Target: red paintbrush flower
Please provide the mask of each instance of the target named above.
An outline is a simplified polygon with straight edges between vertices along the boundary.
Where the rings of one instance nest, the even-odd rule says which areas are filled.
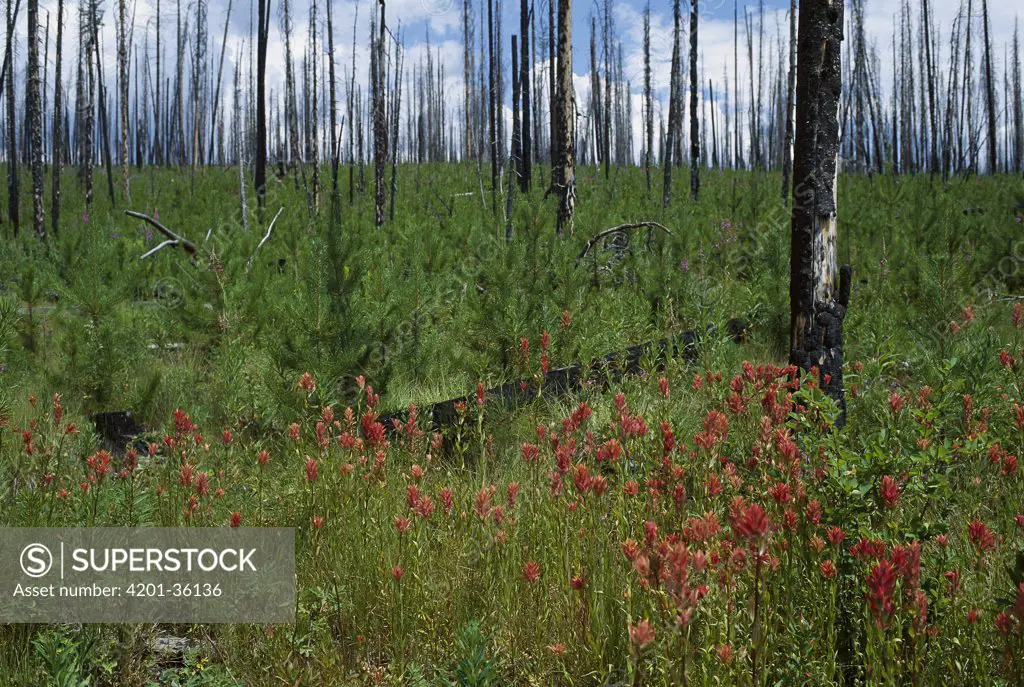
[[[880,628],[884,627],[893,612],[892,600],[896,577],[894,570],[888,561],[882,560],[876,564],[866,579],[868,588],[867,597],[871,611],[875,618]]]
[[[541,571],[539,563],[532,561],[527,561],[523,567],[523,576],[525,581],[529,583],[535,582],[540,578]]]
[[[641,651],[655,640],[655,632],[650,622],[646,619],[642,619],[635,625],[628,625],[628,631],[630,639]]]
[[[900,488],[894,479],[891,476],[887,475],[882,478],[879,488],[879,492],[882,502],[884,508],[889,509],[895,508],[898,505],[900,497]]]

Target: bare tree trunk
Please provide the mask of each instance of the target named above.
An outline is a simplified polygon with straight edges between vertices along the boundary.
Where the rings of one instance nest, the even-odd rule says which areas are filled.
[[[340,223],[341,202],[339,188],[338,178],[340,158],[340,132],[337,125],[337,105],[334,51],[333,8],[333,0],[327,0],[327,28],[329,76],[330,120],[331,172],[332,189],[331,198],[331,208],[332,230],[337,228]]]
[[[839,143],[839,104],[842,91],[842,66],[841,47],[844,9],[842,0],[804,0],[800,6],[798,38],[798,70],[796,101],[796,132],[794,158],[794,190],[791,239],[791,333],[790,362],[805,370],[817,369],[822,390],[838,403],[842,413],[838,424],[845,423],[845,401],[843,389],[843,349],[842,330],[850,293],[850,267],[844,266],[841,275],[837,267],[837,218],[836,189]]]
[[[266,186],[267,140],[266,107],[266,64],[268,40],[270,7],[270,0],[258,0],[257,57],[257,71],[256,84],[257,90],[254,180],[258,207],[259,220],[262,224],[265,206]]]
[[[18,6],[14,4],[12,0],[7,0],[6,8],[7,12],[7,36],[5,60],[6,84],[7,116],[7,130],[8,158],[7,162],[8,184],[8,217],[11,223],[14,236],[17,236],[20,228],[19,211],[20,205],[17,151],[15,93],[13,67],[8,66],[14,63],[15,37],[15,28]]]
[[[982,0],[985,61],[985,70],[988,135],[988,174],[994,174],[998,171],[997,154],[997,131],[996,100],[992,61],[988,6],[987,0]]]
[[[246,148],[245,143],[247,136],[243,125],[242,98],[240,79],[242,56],[240,52],[235,64],[234,85],[234,116],[235,124],[234,131],[239,185],[240,220],[243,231],[248,231],[248,218],[247,197],[245,176],[246,162]]]
[[[576,197],[575,164],[574,146],[575,142],[575,104],[572,67],[572,0],[558,0],[558,91],[556,100],[558,133],[560,137],[558,146],[559,158],[557,164],[557,188],[560,200],[557,215],[556,232],[560,235],[573,233],[573,220]]]
[[[126,14],[126,0],[118,0],[118,26],[117,43],[118,65],[118,80],[120,104],[120,160],[122,168],[122,179],[125,201],[130,202],[129,151],[129,82],[128,45],[128,20]]]
[[[62,118],[63,107],[62,68],[62,51],[64,0],[58,0],[57,13],[57,27],[55,55],[54,103],[52,149],[51,212],[51,231],[56,236],[59,232],[60,204],[60,178],[63,164],[63,141]]]
[[[679,82],[681,69],[680,64],[680,49],[681,17],[680,0],[674,0],[674,34],[669,94],[669,108],[666,139],[662,162],[664,178],[662,202],[664,207],[668,207],[671,201],[671,192],[673,159],[676,143],[679,100],[678,93],[680,89]]]
[[[1024,106],[1022,88],[1022,78],[1020,53],[1019,30],[1018,22],[1016,20],[1013,41],[1013,55],[1012,59],[1013,69],[1013,116],[1014,120],[1013,135],[1014,144],[1013,155],[1013,170],[1019,174],[1024,170]]]
[[[797,0],[791,0],[790,5],[789,67],[787,85],[785,141],[783,151],[782,182],[781,194],[783,201],[788,203],[790,199],[790,186],[793,158],[794,128],[794,118],[797,60]]]
[[[373,114],[375,178],[375,203],[376,225],[379,229],[385,223],[385,193],[384,170],[387,159],[388,143],[388,125],[386,113],[385,88],[385,61],[386,55],[385,46],[386,32],[384,0],[379,0],[380,9],[376,35],[373,40],[371,67],[373,79],[373,94],[372,101]]]
[[[488,24],[488,38],[487,42],[488,60],[488,130],[491,170],[491,188],[492,204],[495,214],[497,214],[498,164],[498,146],[497,111],[497,70],[496,59],[494,15],[493,0],[487,0]]]
[[[650,0],[648,0],[644,10],[643,29],[644,75],[645,145],[645,153],[644,158],[646,189],[649,196],[651,189],[651,169],[653,153],[653,139],[654,135],[653,126],[653,96],[651,76],[650,37]]]
[[[466,160],[473,158],[474,152],[473,122],[472,111],[473,107],[472,90],[472,75],[474,71],[472,59],[470,21],[470,0],[463,0],[463,64],[464,108],[464,143],[463,150]]]
[[[532,68],[530,56],[530,16],[531,12],[527,0],[521,0],[520,15],[520,29],[521,51],[519,70],[519,87],[521,95],[521,118],[520,150],[522,174],[520,181],[520,188],[523,193],[528,192],[532,182],[532,151],[533,143],[531,129],[531,108],[530,73]]]
[[[31,130],[29,134],[33,205],[33,223],[36,236],[41,239],[46,238],[45,217],[43,199],[42,110],[40,88],[40,69],[38,27],[38,0],[28,0],[27,7],[28,31],[27,36],[28,50],[26,79],[27,83],[27,95],[26,99],[27,123]]]
[[[699,167],[701,160],[700,134],[697,111],[698,105],[698,93],[699,85],[697,63],[698,29],[699,18],[698,14],[699,0],[691,0],[690,35],[690,154],[691,199],[698,201],[700,188]]]
[[[556,173],[554,169],[559,156],[558,147],[560,140],[558,133],[557,101],[557,86],[556,75],[558,70],[555,38],[557,27],[555,12],[556,0],[547,0],[548,8],[548,60],[549,92],[548,96],[550,113],[549,150],[549,161],[552,167],[552,189],[556,186]]]

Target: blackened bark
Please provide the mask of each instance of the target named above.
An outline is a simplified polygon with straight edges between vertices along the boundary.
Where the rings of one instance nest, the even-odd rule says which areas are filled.
[[[572,66],[572,0],[558,0],[558,91],[556,100],[558,133],[560,138],[558,144],[557,179],[556,184],[560,200],[557,215],[556,231],[560,235],[573,233],[573,221],[576,197],[575,164],[574,144],[575,140],[575,105]]]
[[[651,189],[651,169],[653,153],[654,136],[653,125],[653,97],[651,75],[650,44],[650,0],[648,0],[645,8],[643,24],[644,76],[644,99],[645,121],[645,151],[644,160],[646,188],[649,196]]]
[[[55,58],[54,100],[52,148],[51,212],[51,231],[56,236],[59,232],[60,202],[60,178],[63,160],[63,144],[62,115],[63,109],[62,68],[62,51],[64,0],[58,0],[57,15],[57,26]]]
[[[532,180],[532,151],[530,74],[531,70],[530,47],[530,9],[528,5],[528,0],[521,0],[520,15],[520,44],[521,52],[519,70],[519,88],[521,96],[521,119],[520,149],[522,173],[520,181],[520,190],[525,193],[529,190]]]
[[[850,294],[850,267],[845,265],[840,275],[837,269],[836,231],[836,182],[839,146],[839,105],[842,89],[843,0],[805,0],[800,7],[798,37],[798,66],[796,100],[796,134],[794,156],[794,191],[791,233],[791,335],[790,362],[806,370],[817,369],[822,389],[840,405],[840,425],[845,422],[845,402],[842,377],[843,355],[842,331]]]
[[[36,236],[41,239],[46,238],[45,215],[43,201],[42,127],[42,115],[38,29],[38,0],[28,0],[27,7],[28,31],[27,38],[28,48],[27,71],[27,95],[26,99],[27,123],[31,130],[29,133],[33,207],[33,225]]]
[[[982,0],[985,60],[985,69],[988,136],[988,171],[990,175],[998,172],[997,155],[997,124],[995,88],[993,80],[993,67],[992,63],[988,5],[987,0]]]
[[[266,189],[267,135],[266,112],[266,66],[270,8],[270,0],[259,0],[258,5],[259,16],[257,33],[256,122],[254,178],[258,209],[259,220],[262,224],[265,204]]]
[[[669,95],[669,109],[666,138],[662,162],[664,178],[662,202],[664,207],[668,207],[671,201],[671,193],[673,158],[676,145],[678,99],[680,67],[680,43],[681,19],[680,0],[674,0],[674,34]]]
[[[691,197],[694,201],[698,200],[700,187],[699,168],[701,157],[699,126],[697,113],[699,85],[697,63],[698,29],[699,19],[698,14],[699,0],[691,0],[690,33],[690,155]]]
[[[6,6],[7,20],[7,35],[5,61],[5,66],[10,73],[6,80],[8,165],[7,163],[8,186],[8,218],[11,223],[14,236],[18,235],[20,224],[20,215],[19,211],[20,201],[17,154],[15,91],[14,85],[13,70],[10,66],[14,61],[15,33],[15,25],[17,13],[17,7],[12,0],[7,0]]]

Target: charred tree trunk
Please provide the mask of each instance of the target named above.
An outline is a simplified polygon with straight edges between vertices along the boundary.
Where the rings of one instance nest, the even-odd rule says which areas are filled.
[[[680,0],[674,0],[674,34],[669,94],[669,108],[666,138],[662,161],[664,178],[662,202],[664,207],[668,207],[671,201],[671,192],[673,160],[676,143],[679,99],[678,94],[680,87],[678,83],[680,76],[680,47],[681,17]]]
[[[8,217],[11,223],[14,237],[18,235],[20,224],[20,215],[19,211],[20,201],[17,152],[16,119],[14,72],[15,27],[18,7],[13,0],[7,0],[6,6],[7,20],[7,38],[5,58],[7,114],[7,139],[8,153],[7,157],[8,193]]]
[[[836,187],[839,145],[839,107],[842,90],[842,66],[841,47],[844,9],[842,0],[804,0],[800,7],[798,38],[798,67],[796,101],[796,132],[794,156],[794,191],[791,234],[791,331],[790,362],[805,370],[817,370],[821,387],[840,407],[839,425],[845,423],[845,401],[843,387],[843,348],[842,329],[850,294],[850,268],[837,269],[837,220]]]
[[[386,32],[384,0],[379,0],[379,20],[377,24],[377,34],[373,39],[373,44],[371,65],[373,80],[372,109],[374,142],[375,184],[375,211],[376,227],[381,228],[385,221],[385,187],[384,174],[388,148],[388,125],[386,113],[385,88],[385,48]]]
[[[333,8],[333,0],[327,0],[327,19],[328,63],[329,75],[331,170],[331,213],[332,229],[335,229],[340,222],[341,203],[338,179],[340,156],[340,133],[337,126],[337,106],[334,52]]]
[[[254,179],[258,208],[259,220],[262,224],[265,205],[266,187],[267,140],[266,106],[266,65],[269,25],[270,0],[258,0],[257,56],[256,99],[256,125],[255,146]]]
[[[650,0],[648,1],[645,7],[643,25],[644,77],[645,145],[644,161],[646,188],[649,196],[651,189],[651,171],[654,139],[653,98],[651,74],[650,39]]]
[[[34,232],[39,239],[46,238],[44,203],[43,202],[42,109],[41,97],[39,45],[38,36],[38,0],[28,0],[27,7],[28,30],[27,37],[28,48],[26,82],[27,87],[26,104],[27,124],[30,129],[28,136],[30,144],[30,160],[32,181],[33,219]]]
[[[699,0],[691,0],[690,33],[690,165],[691,197],[694,201],[698,200],[700,187],[699,168],[701,161],[701,152],[699,126],[697,113],[699,84],[697,62],[698,30],[699,19],[698,14]]]
[[[519,87],[521,98],[521,119],[520,152],[522,173],[520,180],[520,188],[522,192],[527,193],[532,183],[532,151],[533,143],[531,131],[531,108],[530,75],[532,66],[530,56],[530,16],[531,12],[527,0],[521,0],[520,15],[520,32],[521,50],[519,70]]]
[[[987,0],[982,0],[984,43],[985,78],[988,133],[988,168],[989,174],[994,174],[998,171],[997,154],[997,131],[996,100],[992,61],[988,6]]]
[[[128,56],[128,23],[125,0],[118,0],[118,23],[117,46],[118,68],[118,88],[120,103],[120,159],[122,170],[122,180],[125,202],[130,201],[129,152],[129,138],[130,134],[129,125],[129,79]]]
[[[557,188],[559,196],[556,231],[560,235],[573,233],[573,220],[576,197],[575,164],[574,146],[575,142],[575,105],[572,66],[572,0],[558,0],[558,91],[556,100],[558,133],[560,138],[558,145],[557,178]]]
[[[63,111],[62,66],[62,49],[64,0],[58,0],[57,13],[57,28],[55,54],[54,105],[53,115],[51,202],[51,231],[56,236],[59,232],[60,202],[60,178],[63,160],[63,144],[62,115]]]

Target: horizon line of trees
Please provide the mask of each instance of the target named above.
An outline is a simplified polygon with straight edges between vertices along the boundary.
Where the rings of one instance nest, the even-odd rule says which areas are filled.
[[[384,0],[370,0],[369,67],[364,87],[357,62],[359,6],[352,20],[351,64],[335,65],[336,29],[330,0],[312,1],[306,27],[294,26],[292,0],[249,0],[249,36],[230,46],[228,26],[236,3],[228,1],[223,26],[210,27],[208,0],[155,0],[156,16],[143,27],[135,27],[133,6],[122,0],[83,0],[72,18],[59,0],[56,16],[41,20],[38,0],[26,0],[27,44],[23,83],[16,83],[22,0],[5,0],[7,27],[0,85],[4,116],[0,120],[0,160],[7,162],[7,223],[20,229],[21,167],[28,167],[34,232],[46,235],[45,168],[51,166],[49,224],[59,227],[60,168],[75,167],[88,204],[94,199],[95,167],[101,167],[103,191],[114,205],[131,202],[131,166],[178,166],[195,173],[208,165],[252,167],[258,205],[262,208],[268,164],[303,188],[310,213],[322,203],[321,165],[331,165],[331,203],[342,197],[341,167],[347,166],[349,203],[373,181],[378,226],[393,215],[398,163],[473,162],[477,166],[482,199],[498,214],[501,200],[538,186],[564,198],[560,215],[570,228],[576,164],[599,167],[608,179],[614,167],[644,166],[649,193],[653,188],[652,167],[661,167],[663,204],[672,202],[672,168],[690,167],[690,198],[699,198],[701,168],[783,170],[782,197],[787,199],[791,184],[796,83],[797,3],[791,0],[786,28],[778,19],[773,33],[763,3],[742,7],[734,0],[732,59],[719,76],[705,71],[699,40],[699,0],[673,0],[673,28],[667,97],[654,92],[650,0],[643,11],[643,67],[628,70],[611,0],[596,0],[589,21],[589,91],[580,101],[572,77],[572,0],[519,0],[519,30],[506,36],[502,0],[463,0],[460,7],[463,44],[461,92],[452,92],[458,76],[428,38],[419,60],[408,66],[403,28],[390,26]],[[999,61],[992,44],[988,0],[963,0],[947,35],[936,29],[929,0],[902,0],[894,12],[892,45],[881,49],[864,32],[865,0],[849,0],[842,64],[845,75],[840,110],[840,167],[847,172],[959,174],[1024,171],[1024,120],[1018,28]],[[269,35],[275,27],[283,42],[284,83],[268,88],[266,75]],[[65,24],[77,27],[78,41],[70,51],[70,86],[63,77]],[[103,25],[113,18],[115,46],[104,45]],[[102,57],[115,50],[117,67],[111,75]],[[294,50],[298,31],[306,31],[306,40]],[[229,51],[234,69],[224,70]]]

